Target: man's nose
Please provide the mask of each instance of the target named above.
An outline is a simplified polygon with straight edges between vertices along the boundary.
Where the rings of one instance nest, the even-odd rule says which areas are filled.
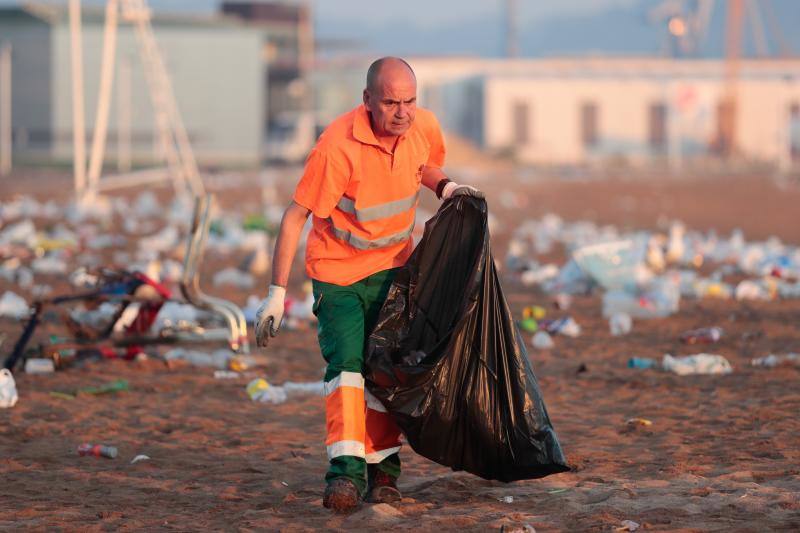
[[[396,110],[395,115],[400,118],[406,116],[408,113],[409,104],[407,104],[402,102],[397,106]]]

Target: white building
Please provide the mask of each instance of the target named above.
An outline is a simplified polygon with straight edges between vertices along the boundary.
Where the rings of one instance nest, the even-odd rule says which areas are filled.
[[[536,164],[579,164],[607,158],[623,158],[632,162],[656,162],[667,159],[674,163],[690,158],[716,156],[720,133],[720,104],[726,93],[725,63],[717,60],[685,60],[646,58],[494,59],[438,57],[408,59],[417,74],[419,103],[435,111],[445,130],[470,139],[489,151],[513,154],[519,161]],[[734,138],[738,154],[750,160],[773,162],[785,167],[800,163],[800,60],[759,60],[742,60],[736,85],[738,101]],[[316,74],[318,115],[324,123],[360,102],[368,60],[348,61],[325,66]]]

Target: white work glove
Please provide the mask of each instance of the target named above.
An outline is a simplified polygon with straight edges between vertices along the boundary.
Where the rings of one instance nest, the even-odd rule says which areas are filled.
[[[485,197],[483,192],[474,187],[467,185],[460,185],[457,183],[451,181],[445,185],[442,191],[442,200],[447,200],[454,196],[470,196],[482,199]]]
[[[267,297],[263,301],[259,307],[256,314],[256,342],[258,347],[267,347],[270,338],[276,336],[280,327],[284,312],[285,304],[286,288],[276,285],[270,285]]]

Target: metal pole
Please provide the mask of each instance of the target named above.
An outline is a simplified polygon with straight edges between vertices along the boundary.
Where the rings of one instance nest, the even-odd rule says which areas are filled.
[[[12,48],[9,43],[4,43],[0,49],[0,175],[6,175],[10,173],[12,168],[12,116],[11,93],[12,84],[11,81],[11,54]]]
[[[110,104],[113,83],[114,65],[116,46],[117,23],[118,9],[117,0],[108,0],[106,6],[104,38],[99,91],[95,124],[88,175],[90,194],[95,191],[101,173],[104,156]]]
[[[84,196],[86,188],[86,165],[83,78],[82,47],[81,34],[81,0],[69,0],[69,10],[71,41],[71,60],[72,82],[73,112],[73,139],[74,147],[73,160],[75,192],[79,199]]]
[[[131,68],[130,60],[126,57],[120,58],[119,69],[118,90],[117,94],[118,104],[118,112],[117,139],[118,143],[117,152],[117,164],[119,172],[128,172],[131,168]]]

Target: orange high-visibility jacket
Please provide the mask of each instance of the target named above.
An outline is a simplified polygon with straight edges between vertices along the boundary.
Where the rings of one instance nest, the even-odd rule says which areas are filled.
[[[339,285],[348,285],[379,271],[403,265],[412,251],[411,233],[413,229],[422,173],[424,166],[439,168],[444,164],[445,151],[443,138],[438,122],[432,112],[417,107],[415,119],[408,131],[399,138],[393,154],[381,146],[373,133],[366,108],[362,104],[334,121],[323,133],[307,159],[304,174],[297,186],[292,200],[313,212],[313,225],[306,245],[306,271],[311,278]]]

